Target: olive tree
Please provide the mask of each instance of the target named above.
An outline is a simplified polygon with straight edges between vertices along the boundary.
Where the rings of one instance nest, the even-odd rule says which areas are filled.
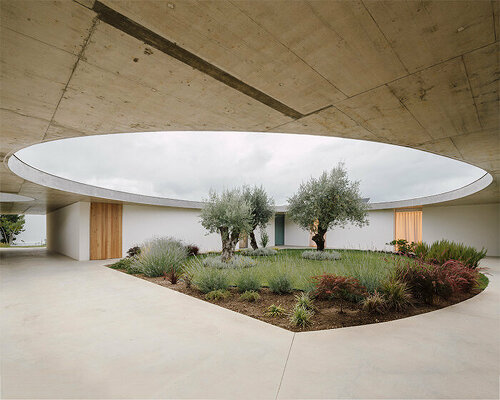
[[[258,227],[264,228],[272,217],[274,213],[274,201],[266,192],[262,186],[259,187],[255,186],[252,187],[246,186],[243,189],[243,196],[250,205],[251,211],[251,227],[249,232],[251,246],[254,250],[258,248],[257,242],[254,231]]]
[[[367,204],[361,197],[359,193],[359,182],[349,180],[343,162],[329,172],[324,171],[318,179],[312,178],[308,181],[301,184],[297,193],[288,199],[289,205],[288,216],[302,228],[313,232],[312,240],[316,243],[318,251],[324,251],[325,235],[328,230],[335,226],[343,227],[348,222],[360,226],[367,225]]]
[[[252,218],[250,205],[245,198],[241,189],[236,188],[231,190],[226,190],[219,194],[215,191],[211,190],[203,208],[201,212],[201,225],[211,233],[217,232],[221,235],[222,245],[222,252],[221,259],[226,262],[230,260],[234,254],[235,247],[239,240],[240,234],[250,230]]]
[[[11,215],[7,214],[2,214],[0,217],[0,230],[1,236],[0,241],[9,245],[12,245],[15,240],[15,237],[24,231],[25,219],[24,215],[20,215],[14,214]]]

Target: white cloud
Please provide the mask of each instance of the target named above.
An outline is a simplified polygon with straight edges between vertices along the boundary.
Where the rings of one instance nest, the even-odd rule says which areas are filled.
[[[345,161],[350,177],[361,182],[360,187],[363,195],[374,201],[389,201],[435,194],[458,188],[471,182],[485,173],[480,169],[454,160],[411,149],[384,144],[329,137],[281,134],[226,132],[158,132],[84,137],[40,144],[20,151],[18,156],[27,163],[52,174],[90,184],[134,193],[192,200],[200,200],[205,198],[210,188],[220,189],[245,184],[262,184],[275,199],[277,204],[284,204],[302,181],[336,165],[340,161]]]

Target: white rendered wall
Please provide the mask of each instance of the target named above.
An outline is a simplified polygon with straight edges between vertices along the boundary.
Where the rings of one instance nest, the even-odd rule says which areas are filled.
[[[446,239],[460,242],[480,249],[484,247],[488,249],[487,256],[500,256],[500,239],[499,234],[500,212],[500,204],[486,204],[482,205],[447,206],[441,207],[423,207],[422,236],[423,242],[430,243],[442,239]]]
[[[47,214],[46,220],[47,226],[47,249],[62,254],[80,261],[89,260],[89,247],[90,203],[86,202],[77,202]]]
[[[345,228],[335,228],[327,232],[326,239],[327,247],[341,249],[383,250],[391,250],[394,248],[385,244],[393,240],[394,234],[394,210],[390,209],[388,210],[376,210],[368,212],[368,217],[369,225],[360,228],[353,225],[346,225]]]
[[[351,225],[346,225],[345,228],[335,228],[327,232],[326,237],[326,248],[349,249],[380,250],[391,250],[392,246],[387,246],[386,243],[392,241],[394,234],[394,210],[375,210],[368,212],[368,219],[370,224],[361,228]],[[285,215],[285,246],[298,246],[305,247],[309,246],[309,232],[300,228]]]
[[[153,237],[157,237],[170,236],[182,240],[187,244],[193,244],[199,247],[201,251],[220,250],[222,245],[219,234],[212,234],[206,235],[207,231],[201,226],[200,219],[200,210],[192,209],[171,208],[156,206],[130,205],[123,205],[122,237],[123,255],[132,246],[139,245],[145,241]]]
[[[201,252],[212,251],[221,251],[221,240],[219,234],[209,234],[202,226],[200,222],[200,210],[154,206],[132,205],[123,205],[123,214],[122,227],[123,231],[122,242],[123,255],[132,246],[138,245],[151,238],[169,236],[181,240],[187,244],[193,244],[199,247]],[[274,246],[274,219],[266,227],[269,237],[269,242],[268,246]],[[260,232],[258,228],[255,233],[257,241],[260,242]]]
[[[285,214],[284,245],[287,246],[301,246],[299,247],[309,246],[309,232],[302,229],[292,221],[287,214]]]

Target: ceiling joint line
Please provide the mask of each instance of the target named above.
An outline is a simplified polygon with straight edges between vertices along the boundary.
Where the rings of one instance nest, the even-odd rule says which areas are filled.
[[[95,17],[89,30],[88,34],[83,43],[80,51],[74,64],[69,77],[64,88],[63,87],[62,93],[57,104],[53,113],[51,119],[43,136],[42,143],[46,138],[49,129],[53,122],[58,109],[60,104],[66,93],[70,82],[74,74],[79,63],[82,58],[88,44],[89,44],[91,36],[92,36],[99,22],[98,18]]]
[[[303,118],[303,114],[274,98],[214,65],[202,58],[123,15],[98,1],[96,1],[92,10],[97,13],[97,18],[103,22],[144,43],[211,77],[216,80],[279,112],[284,115],[293,119]]]

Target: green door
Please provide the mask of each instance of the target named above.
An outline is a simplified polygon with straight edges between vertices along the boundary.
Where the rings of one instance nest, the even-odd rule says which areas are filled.
[[[283,246],[284,244],[284,218],[285,218],[284,214],[276,214],[275,217],[275,245],[278,246]]]

